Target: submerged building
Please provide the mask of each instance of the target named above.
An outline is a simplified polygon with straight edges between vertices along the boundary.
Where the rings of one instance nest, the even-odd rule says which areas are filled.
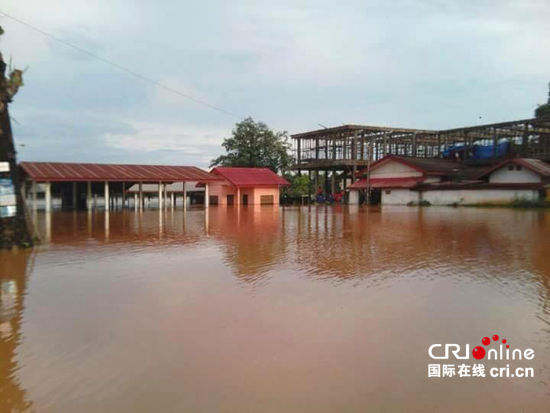
[[[451,160],[473,167],[495,165],[507,158],[527,158],[550,162],[550,119],[526,119],[520,120],[443,130],[429,130],[363,125],[346,125],[294,134],[292,136],[295,163],[293,169],[299,173],[308,173],[316,188],[334,194],[340,189],[345,189],[356,181],[358,171],[389,155],[428,159]]]
[[[350,186],[349,201],[352,205],[364,201],[368,195],[371,201],[389,205],[405,205],[416,204],[449,205],[502,204],[517,200],[536,201],[546,197],[550,186],[550,165],[538,159],[518,158],[507,159],[493,166],[477,166],[444,159],[428,159],[389,155],[373,163],[358,174],[362,177]]]
[[[290,184],[286,180],[267,168],[225,167],[215,167],[210,173],[220,179],[209,184],[209,201],[211,205],[278,205],[280,196],[280,188]]]

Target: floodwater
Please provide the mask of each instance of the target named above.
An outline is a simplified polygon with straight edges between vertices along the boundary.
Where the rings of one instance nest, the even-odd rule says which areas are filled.
[[[58,212],[37,217],[45,243],[31,252],[0,252],[0,411],[54,412],[210,412],[521,411],[548,412],[550,404],[550,211],[536,210],[412,207],[375,209],[336,207],[251,208],[211,207],[206,217],[203,210],[146,211],[141,214],[130,211],[82,213]],[[511,348],[533,348],[535,359],[498,362],[482,360],[486,366],[533,367],[534,378],[453,377],[428,378],[428,363],[461,364],[464,360],[431,360],[427,349],[436,342],[480,345],[483,336],[506,338]]]

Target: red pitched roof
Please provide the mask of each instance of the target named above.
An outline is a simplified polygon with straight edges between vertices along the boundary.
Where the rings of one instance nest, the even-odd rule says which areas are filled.
[[[269,169],[265,168],[228,167],[227,167],[215,167],[210,173],[221,176],[232,184],[241,187],[264,186],[284,186],[289,185],[289,182],[285,179],[279,176]]]
[[[119,164],[66,163],[56,162],[21,162],[20,165],[24,172],[33,180],[57,182],[62,181],[85,181],[138,182],[194,181],[207,182],[220,180],[220,179],[197,167],[183,166],[135,165]]]
[[[371,171],[390,161],[395,161],[408,166],[426,175],[434,175],[438,176],[443,175],[455,175],[467,168],[463,165],[454,161],[436,158],[422,158],[393,155],[388,155],[374,162],[370,167]],[[368,173],[366,168],[358,173],[362,175]]]
[[[481,178],[489,175],[493,172],[510,163],[520,165],[544,178],[550,178],[550,165],[542,161],[537,159],[525,158],[514,158],[512,159],[508,159],[485,171],[478,177]]]

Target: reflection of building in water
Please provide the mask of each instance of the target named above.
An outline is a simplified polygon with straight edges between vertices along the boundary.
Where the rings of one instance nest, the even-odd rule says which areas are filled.
[[[4,412],[21,411],[28,409],[31,404],[26,398],[25,390],[21,388],[15,376],[18,367],[15,359],[17,351],[16,351],[21,339],[21,324],[24,305],[23,301],[26,289],[27,263],[30,258],[30,252],[14,254],[6,252],[0,252],[0,411]]]
[[[264,276],[271,269],[284,260],[287,249],[287,245],[284,239],[284,212],[277,207],[256,205],[247,207],[235,208],[220,206],[216,208],[211,208],[209,212],[209,227],[210,235],[222,241],[226,252],[226,261],[234,270],[237,276],[246,281],[255,282]]]

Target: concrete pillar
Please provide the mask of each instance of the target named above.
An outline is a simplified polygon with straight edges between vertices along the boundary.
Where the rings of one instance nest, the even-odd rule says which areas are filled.
[[[207,183],[205,183],[204,204],[205,208],[205,209],[209,208],[209,184]]]
[[[170,201],[171,209],[174,209],[175,205],[175,198],[173,190],[170,195]]]
[[[187,208],[187,199],[186,184],[187,183],[183,182],[183,207],[185,212]]]
[[[136,193],[134,193],[134,210],[137,211],[139,207],[138,200],[138,194]]]
[[[125,208],[126,206],[126,186],[124,182],[122,184],[122,208]]]
[[[91,210],[92,208],[92,197],[91,182],[88,181],[87,184],[86,204],[88,210]]]
[[[351,205],[358,205],[359,203],[359,191],[357,190],[350,190],[349,193],[348,203]]]
[[[74,182],[72,184],[72,208],[75,209],[77,208],[77,184],[78,183]]]
[[[240,206],[241,204],[241,200],[240,189],[241,188],[237,187],[236,200],[236,206]]]
[[[45,194],[45,211],[50,213],[52,204],[51,193],[51,184],[50,182],[46,182],[45,184],[44,182]]]
[[[109,182],[105,181],[104,184],[104,195],[105,209],[107,212],[110,208],[110,201],[109,186]]]
[[[163,184],[163,188],[164,202],[164,208],[167,209],[168,205],[167,184]]]
[[[31,190],[32,198],[32,207],[33,211],[36,211],[37,209],[37,185],[36,181],[32,181],[32,186]]]
[[[141,181],[139,184],[139,210],[142,211],[143,207],[143,184]]]
[[[161,209],[162,209],[163,205],[163,186],[161,182],[159,182],[158,185],[158,208]]]

